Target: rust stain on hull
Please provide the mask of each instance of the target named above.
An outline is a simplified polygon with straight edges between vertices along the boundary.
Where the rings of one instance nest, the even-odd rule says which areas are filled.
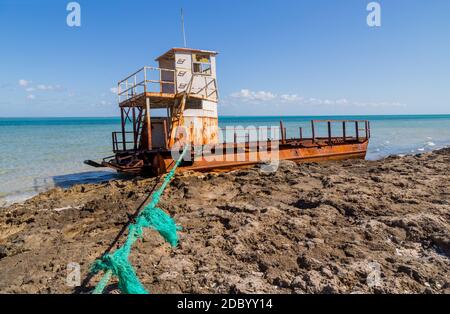
[[[350,159],[364,159],[367,151],[368,141],[356,144],[344,144],[333,146],[299,147],[280,147],[277,152],[271,152],[263,153],[263,156],[256,152],[248,152],[232,154],[224,154],[222,160],[213,161],[203,158],[194,161],[192,165],[178,168],[182,171],[198,171],[202,172],[219,170],[224,171],[232,170],[244,167],[250,167],[261,162],[273,160],[289,160],[297,163],[320,162],[341,160]]]
[[[328,140],[286,140],[284,144],[280,144],[278,149],[272,151],[270,148],[266,151],[267,146],[258,146],[251,143],[243,144],[232,144],[231,150],[226,150],[228,146],[223,147],[224,154],[216,156],[212,153],[201,156],[193,156],[193,161],[184,163],[178,168],[180,172],[193,171],[205,172],[212,171],[228,171],[246,167],[250,167],[262,162],[271,162],[279,160],[289,160],[297,163],[322,162],[350,159],[364,159],[366,155],[369,139],[357,140],[343,143],[333,144],[329,144]],[[156,175],[160,175],[170,171],[174,161],[169,151],[164,154],[158,153],[154,153],[146,155],[136,155],[136,163],[123,165],[112,160],[103,162],[103,165],[114,169],[120,172],[139,174],[150,170]],[[340,138],[333,138],[337,142]],[[147,160],[146,164],[142,160]],[[258,151],[262,148],[262,152]]]

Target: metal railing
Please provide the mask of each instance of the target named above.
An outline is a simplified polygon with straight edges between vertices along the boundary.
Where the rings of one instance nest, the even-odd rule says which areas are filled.
[[[342,134],[339,134],[344,142],[354,140],[358,141],[362,140],[366,140],[370,138],[370,121],[366,120],[311,120],[312,140],[313,142],[320,137],[316,137],[316,125],[320,123],[326,123],[327,137],[321,137],[321,139],[327,139],[331,145],[332,141],[336,134],[332,134],[332,124],[341,123],[342,125]],[[354,136],[349,136],[348,130],[350,129],[346,127],[350,124],[354,129]],[[359,127],[363,124],[363,128]]]
[[[119,103],[132,98],[145,92],[174,93],[176,88],[176,79],[175,70],[144,66],[118,83],[118,87],[117,91]]]
[[[370,137],[370,121],[366,120],[311,120],[310,125],[311,137],[303,137],[304,130],[303,127],[299,127],[299,141],[307,140],[311,140],[312,143],[325,141],[331,145],[337,143],[358,142],[368,140]],[[281,142],[284,144],[287,140],[287,129],[283,126],[283,122],[280,121]],[[336,124],[341,125],[336,128]],[[326,131],[326,135],[323,135],[324,131]],[[360,128],[362,124],[364,127]],[[291,139],[297,139],[296,137]]]
[[[135,147],[134,132],[127,132],[123,133],[120,131],[118,132],[112,132],[112,137],[113,151],[114,153],[123,151],[127,151],[127,143],[128,144],[132,144],[132,145],[128,145],[129,150],[130,146],[134,149]],[[133,134],[133,141],[127,140],[127,134]]]
[[[177,74],[176,70],[144,66],[118,83],[117,93],[119,103],[133,98],[147,92],[153,92],[175,94],[187,91],[189,95],[196,96],[206,99],[218,100],[218,93],[217,82],[214,77],[192,73],[189,82],[185,87],[179,89],[177,85]]]
[[[195,74],[193,74],[192,79],[191,88],[189,92],[191,95],[198,96],[203,97],[201,98],[212,99],[210,98],[217,100],[218,98],[218,94],[217,83],[215,78],[203,75]],[[204,80],[204,84],[202,81],[200,84],[193,84],[198,82],[200,80]],[[203,86],[201,87],[192,88],[192,85],[197,86]]]

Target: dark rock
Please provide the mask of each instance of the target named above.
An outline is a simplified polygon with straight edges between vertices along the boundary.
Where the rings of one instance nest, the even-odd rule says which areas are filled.
[[[2,259],[7,256],[7,250],[6,246],[2,245],[0,245],[0,259]]]

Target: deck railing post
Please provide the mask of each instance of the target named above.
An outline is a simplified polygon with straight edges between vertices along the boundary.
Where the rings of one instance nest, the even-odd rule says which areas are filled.
[[[355,121],[355,128],[356,140],[359,141],[359,128],[358,121]]]
[[[121,119],[122,135],[122,140],[123,150],[126,151],[126,140],[125,135],[126,137],[125,130],[125,125],[126,121],[124,119],[124,110],[125,109],[121,108]]]
[[[144,67],[144,93],[148,92],[147,91],[147,67]]]
[[[150,107],[150,98],[148,97],[146,97],[146,113],[147,131],[147,142],[148,146],[147,149],[150,150],[152,149],[152,135],[151,126]]]
[[[303,139],[303,136],[302,127],[299,127],[300,137],[300,141],[304,140]]]
[[[330,145],[332,144],[332,140],[331,127],[331,122],[329,121],[327,122],[328,132],[328,141]]]
[[[115,153],[116,152],[115,145],[114,136],[114,132],[112,132],[111,137],[112,135],[112,140],[113,152]]]
[[[346,139],[346,122],[344,121],[342,122],[343,134],[343,140],[345,143]]]
[[[160,87],[160,93],[164,92],[163,91],[162,75],[162,69],[159,69],[159,73]]]
[[[368,125],[369,139],[371,136],[371,130],[370,125],[370,121],[368,121]]]
[[[133,140],[134,150],[137,150],[137,137],[136,132],[137,134],[136,125],[136,114],[134,105],[132,109],[133,125]]]
[[[366,119],[365,124],[365,135],[367,141],[368,138],[368,122]]]
[[[315,143],[315,127],[314,122],[315,121],[311,120],[312,136],[312,143]]]
[[[164,136],[165,147],[166,149],[170,148],[168,146],[168,135],[167,120],[165,119],[163,120]]]
[[[280,119],[280,124],[281,140],[282,144],[285,144],[286,139],[285,136],[285,130],[283,124],[283,123]]]

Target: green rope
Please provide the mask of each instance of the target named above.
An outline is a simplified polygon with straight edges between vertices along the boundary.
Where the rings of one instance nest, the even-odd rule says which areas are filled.
[[[143,228],[151,228],[157,231],[172,247],[176,247],[178,243],[178,238],[177,231],[181,229],[169,215],[159,208],[156,207],[165,189],[173,177],[177,168],[181,162],[189,146],[186,146],[181,155],[159,189],[153,194],[151,202],[146,206],[136,219],[136,223],[130,225],[128,235],[124,244],[113,253],[104,255],[100,260],[96,260],[92,266],[91,272],[96,273],[104,271],[104,275],[97,285],[93,293],[96,294],[101,294],[114,274],[119,280],[118,287],[123,293],[130,294],[147,294],[148,292],[139,280],[132,266],[129,261],[129,255],[134,244],[143,234]]]

